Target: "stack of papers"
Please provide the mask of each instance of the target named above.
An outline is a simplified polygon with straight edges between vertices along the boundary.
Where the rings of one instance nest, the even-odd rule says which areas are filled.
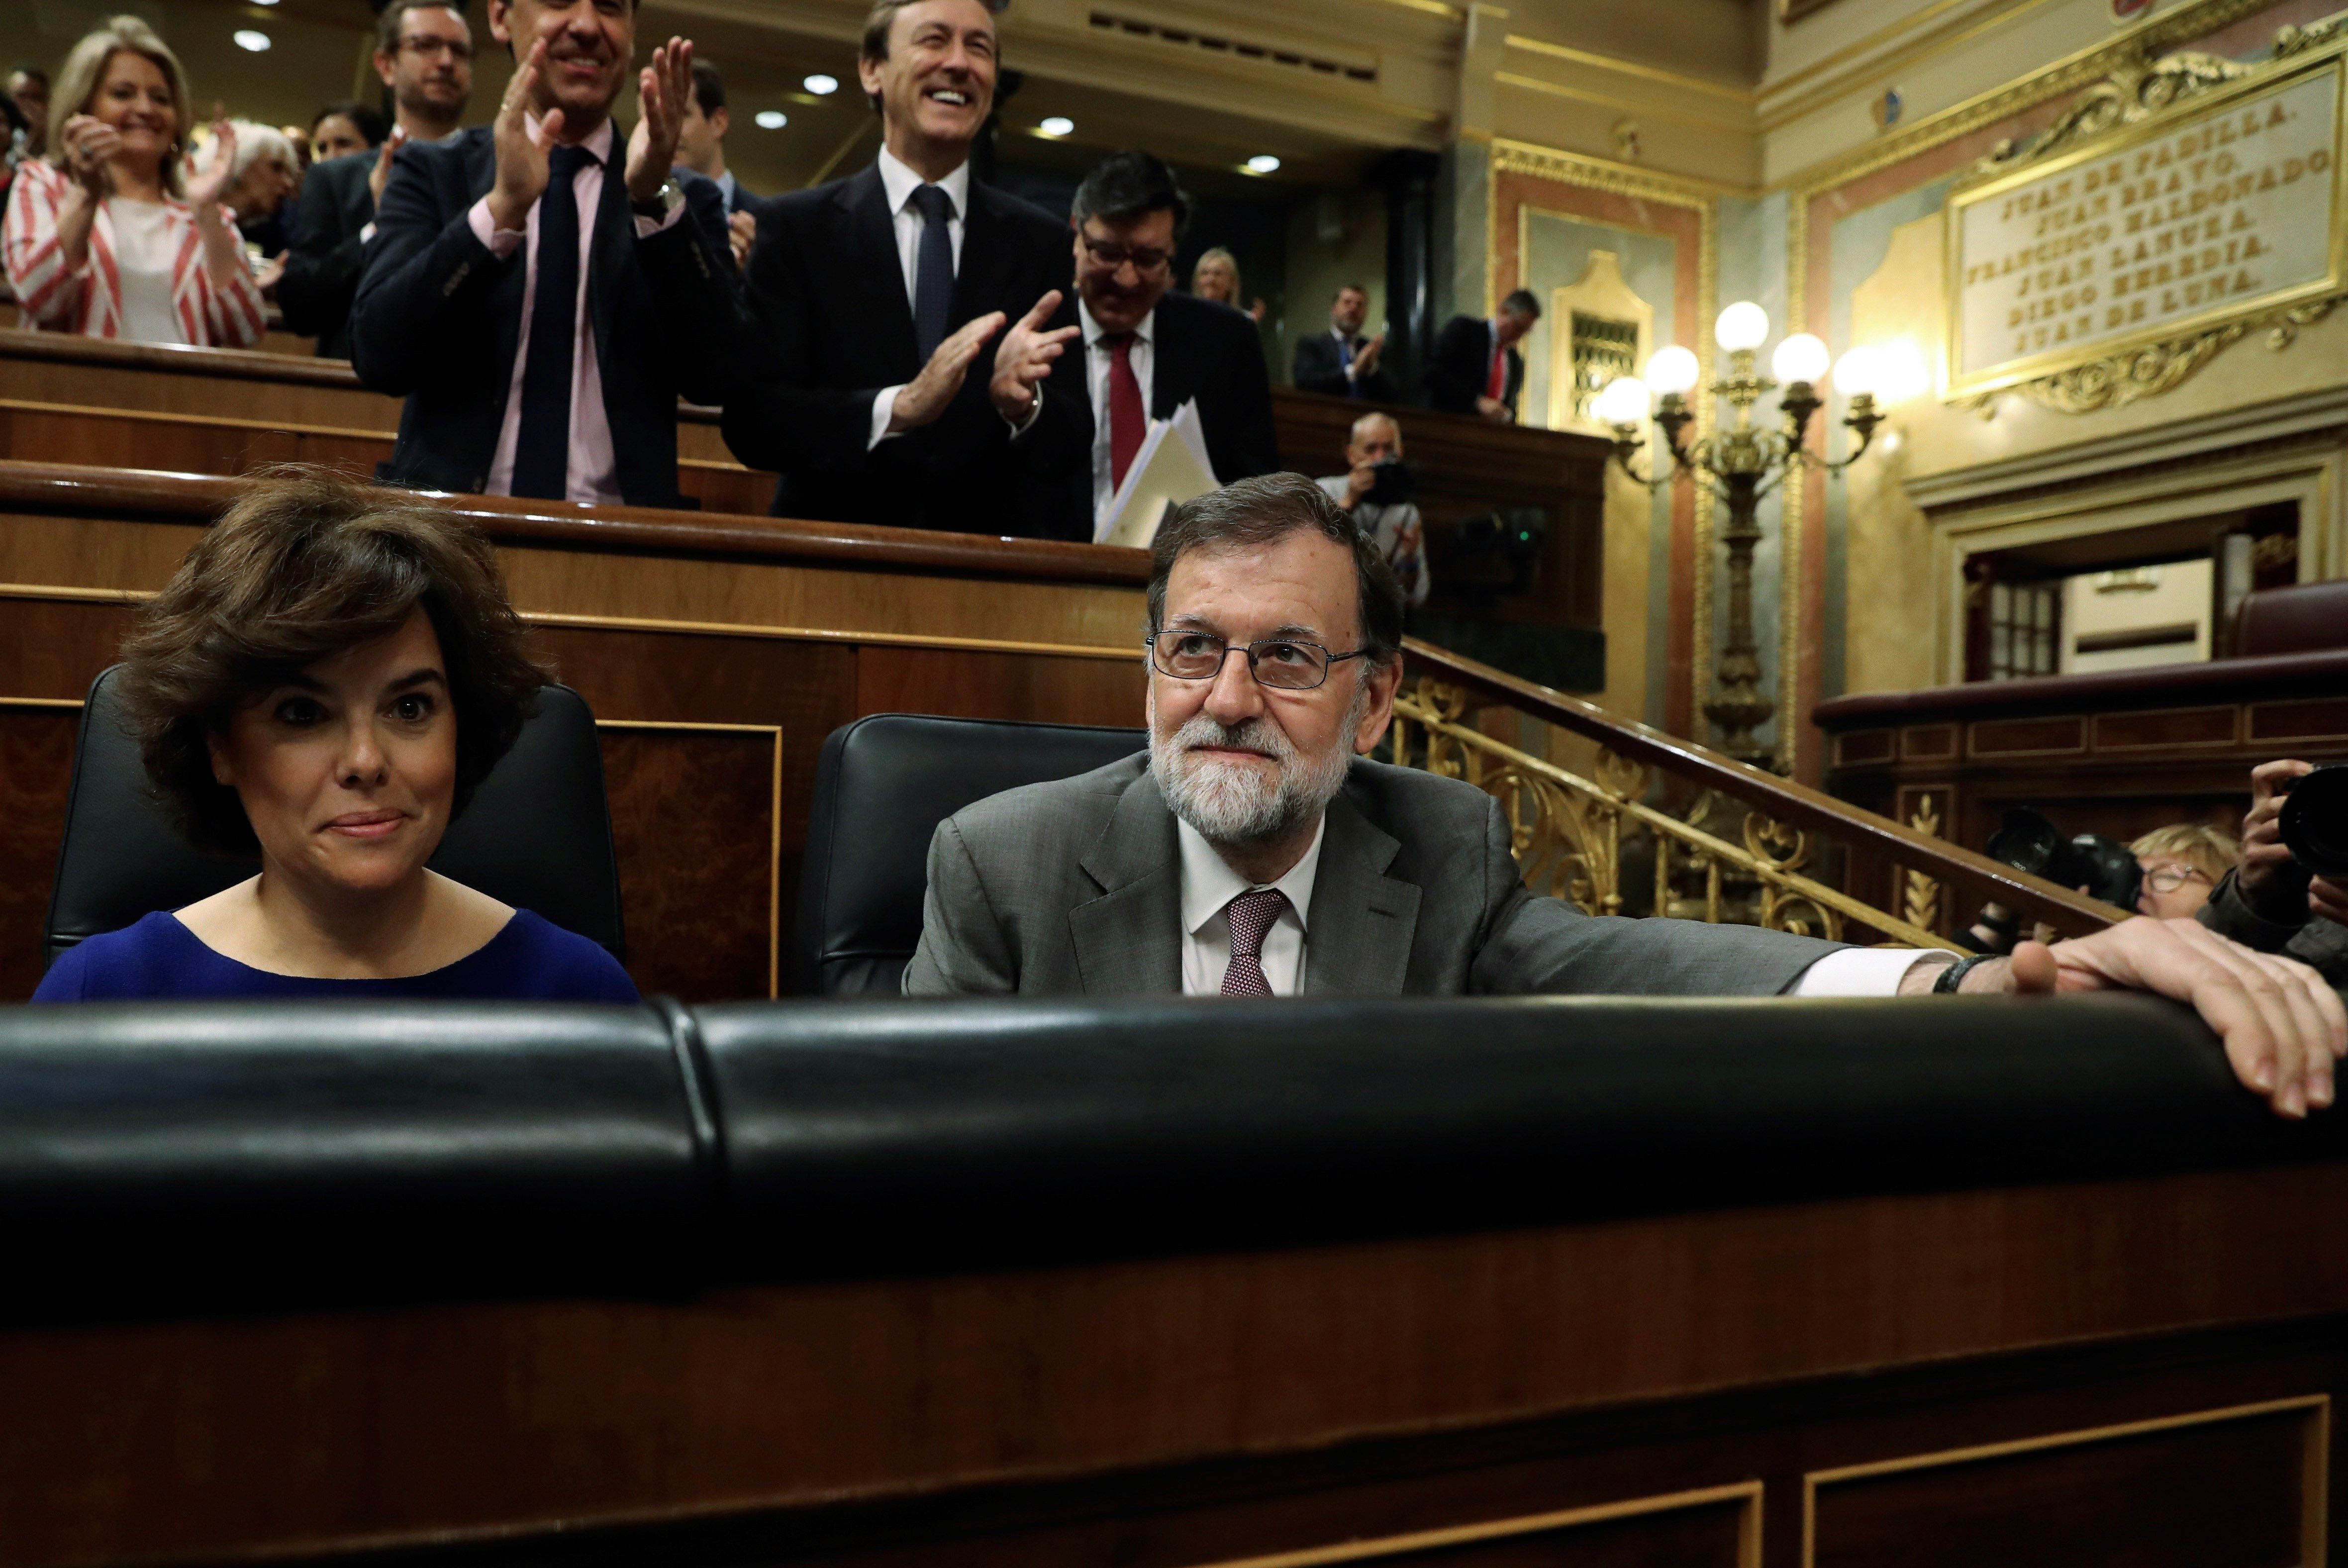
[[[1169,509],[1220,487],[1206,451],[1196,401],[1187,399],[1169,420],[1152,421],[1124,480],[1096,523],[1095,542],[1148,549]]]

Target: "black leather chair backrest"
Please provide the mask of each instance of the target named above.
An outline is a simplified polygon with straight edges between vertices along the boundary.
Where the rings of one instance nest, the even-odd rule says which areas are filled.
[[[821,748],[811,801],[794,958],[795,989],[802,995],[893,995],[921,935],[928,846],[938,823],[969,804],[1014,787],[1076,776],[1134,753],[1148,744],[1141,729],[1033,724],[895,714],[869,716],[832,732]]]
[[[625,959],[619,882],[595,721],[584,699],[566,686],[541,689],[536,713],[445,837],[431,866],[447,876],[599,943]],[[49,962],[84,938],[129,925],[151,911],[183,907],[257,872],[259,858],[206,854],[177,835],[151,797],[136,738],[128,727],[113,686],[118,666],[100,673],[89,689],[77,739],[67,820],[45,934]]]

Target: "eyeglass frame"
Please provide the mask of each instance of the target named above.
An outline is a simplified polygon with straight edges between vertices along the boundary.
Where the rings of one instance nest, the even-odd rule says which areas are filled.
[[[2188,865],[2168,865],[2146,872],[2143,875],[2144,885],[2152,892],[2164,893],[2172,892],[2196,880],[2214,886],[2214,880],[2199,868]],[[2157,879],[2173,878],[2164,885]]]
[[[1138,277],[1153,276],[1169,269],[1175,257],[1174,250],[1155,253],[1128,249],[1113,240],[1097,240],[1079,225],[1076,231],[1078,241],[1093,262],[1113,273],[1130,263]],[[1155,253],[1156,259],[1146,263],[1140,259],[1144,253]],[[1116,253],[1113,261],[1106,253],[1112,250]]]
[[[469,62],[474,59],[477,52],[474,45],[469,40],[460,43],[455,40],[410,36],[399,38],[395,45],[395,53],[411,53],[428,58],[446,53],[457,59]]]
[[[1246,654],[1251,679],[1268,691],[1307,692],[1323,688],[1336,664],[1369,655],[1374,651],[1366,645],[1345,654],[1334,654],[1321,644],[1296,637],[1272,637],[1244,644],[1236,644],[1210,633],[1183,628],[1161,628],[1146,635],[1144,645],[1152,669],[1167,677],[1189,682],[1210,682],[1220,678],[1232,650]],[[1315,650],[1323,659],[1320,680],[1308,686],[1282,686],[1262,680],[1257,670],[1260,650],[1275,645]],[[1222,652],[1212,675],[1184,676],[1167,669],[1160,664],[1157,640],[1168,634],[1203,637],[1220,645]]]

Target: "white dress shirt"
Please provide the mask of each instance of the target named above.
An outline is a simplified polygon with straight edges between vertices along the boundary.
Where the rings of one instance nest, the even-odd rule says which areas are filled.
[[[909,308],[914,304],[917,285],[919,249],[926,221],[911,202],[912,193],[925,182],[921,176],[882,147],[876,162],[890,211]],[[957,279],[969,198],[970,172],[966,160],[936,184],[947,193],[953,211],[946,225]],[[868,450],[892,434],[888,429],[895,398],[904,383],[881,388],[872,406]]]
[[[1113,351],[1103,340],[1107,333],[1079,299],[1079,315],[1086,350],[1088,393],[1095,417],[1092,462],[1097,543],[1106,538],[1110,506],[1117,488],[1113,474],[1111,428],[1108,392]],[[1153,406],[1154,328],[1155,308],[1134,329],[1134,341],[1128,353],[1129,366],[1138,386],[1145,426]]]
[[[1278,888],[1289,903],[1266,934],[1259,958],[1273,996],[1299,995],[1303,986],[1310,909],[1325,830],[1325,814],[1304,854],[1288,872],[1272,883],[1253,883],[1240,876],[1194,828],[1178,818],[1184,995],[1219,995],[1231,960],[1227,905],[1237,895],[1262,887]],[[1803,997],[1885,997],[1894,995],[1910,967],[1932,955],[1914,950],[1852,947],[1828,954],[1804,971],[1786,995]]]
[[[565,500],[588,504],[621,504],[615,451],[603,397],[593,333],[586,314],[596,219],[608,162],[618,148],[615,129],[609,118],[583,144],[593,156],[573,176],[580,251],[578,296],[573,308],[573,348]],[[510,496],[515,462],[537,276],[538,203],[532,203],[522,230],[496,230],[486,194],[469,210],[469,222],[478,239],[502,261],[521,247],[525,257],[525,279],[520,308],[520,328],[504,412],[485,493]],[[635,229],[639,239],[657,232],[683,219],[686,209],[681,202],[660,222],[636,215]],[[538,133],[538,116],[527,119],[533,138]]]
[[[1177,819],[1180,858],[1180,896],[1183,928],[1183,993],[1187,995],[1219,995],[1231,958],[1227,908],[1232,898],[1262,887],[1277,888],[1289,901],[1264,937],[1258,958],[1273,996],[1301,995],[1304,977],[1304,944],[1311,903],[1325,829],[1325,815],[1303,856],[1278,882],[1255,884],[1240,876],[1192,826]]]

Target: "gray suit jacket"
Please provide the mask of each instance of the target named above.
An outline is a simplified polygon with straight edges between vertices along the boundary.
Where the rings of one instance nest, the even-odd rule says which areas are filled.
[[[1304,991],[1344,995],[1592,993],[1746,995],[1777,994],[1837,944],[1788,934],[1670,919],[1596,918],[1524,889],[1499,805],[1473,785],[1357,758],[1330,808],[1311,910]],[[1064,995],[1175,994],[1181,990],[1180,866],[1175,819],[1149,775],[1145,752],[1077,778],[1012,789],[973,805],[939,825],[929,852],[924,931],[902,981],[906,995],[997,994]]]

